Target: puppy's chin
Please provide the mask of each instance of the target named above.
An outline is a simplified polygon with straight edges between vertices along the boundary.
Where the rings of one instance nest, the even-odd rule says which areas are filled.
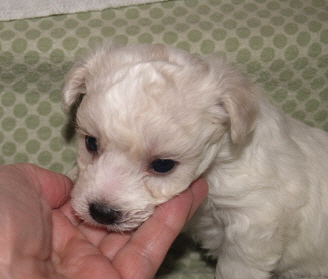
[[[144,219],[140,220],[137,220],[136,218],[130,221],[124,221],[112,224],[113,225],[106,225],[98,223],[91,219],[90,217],[84,218],[80,216],[79,217],[87,224],[93,227],[105,228],[106,229],[109,231],[115,232],[119,232],[121,233],[134,231],[138,229],[143,223],[144,222],[148,219],[150,215]]]
[[[110,231],[121,232],[127,232],[136,230],[138,228],[152,215],[153,211],[149,212],[150,211],[144,211],[130,210],[132,211],[127,211],[122,213],[122,217],[116,222],[110,225],[103,225],[106,229]]]

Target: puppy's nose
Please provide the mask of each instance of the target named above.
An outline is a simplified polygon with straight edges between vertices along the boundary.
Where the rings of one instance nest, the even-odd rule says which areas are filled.
[[[93,203],[89,205],[89,211],[92,218],[97,222],[101,224],[108,225],[114,224],[119,218],[120,216],[120,212],[110,208],[107,206],[101,203]]]

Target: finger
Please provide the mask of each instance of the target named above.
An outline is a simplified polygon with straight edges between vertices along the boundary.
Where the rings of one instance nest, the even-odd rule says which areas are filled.
[[[38,186],[42,196],[47,201],[51,208],[57,208],[64,204],[68,200],[70,192],[72,188],[72,183],[70,179],[64,175],[47,170],[31,164],[20,164],[16,166],[18,166],[21,170],[23,172],[27,175],[29,179],[34,185]]]
[[[76,214],[71,205],[71,200],[70,200],[67,202],[58,209],[70,220],[70,221],[74,226],[78,226],[82,221]]]
[[[131,278],[137,273],[140,277],[137,278],[152,278],[162,262],[169,248],[190,216],[194,213],[196,209],[205,198],[207,193],[207,183],[202,179],[200,179],[184,192],[162,205],[157,207],[154,213],[134,234],[123,249],[114,258],[113,263],[120,271],[123,278]]]
[[[114,261],[113,260],[117,254],[126,244],[130,239],[132,234],[133,233],[127,233],[111,232],[107,234],[107,235],[99,244],[99,248],[102,254],[107,257],[110,261]]]
[[[79,229],[72,225],[63,213],[58,210],[53,210],[53,253],[52,258],[57,271],[65,276],[65,278],[87,279],[92,278],[120,278],[120,276],[110,263],[107,258],[103,256],[95,246],[86,239]]]
[[[88,241],[90,241],[94,246],[98,247],[99,245],[103,240],[109,233],[107,229],[99,227],[95,227],[90,225],[83,222],[82,222],[78,225],[78,229],[81,231]]]
[[[52,221],[53,231],[52,240],[53,250],[58,254],[61,256],[64,252],[66,248],[66,247],[70,241],[75,238],[83,238],[80,234],[79,230],[73,225],[71,223],[69,219],[59,210],[53,210],[52,213]]]
[[[193,193],[194,200],[191,207],[187,220],[189,220],[193,215],[199,206],[204,200],[206,197],[208,193],[208,186],[206,182],[203,178],[200,178],[192,183],[190,187],[190,188]]]
[[[71,205],[71,201],[69,201],[59,208],[59,211],[66,216],[66,218],[70,221],[72,225],[76,227],[81,231],[88,241],[90,241],[94,246],[98,247],[100,242],[108,235],[108,231],[104,228],[99,228],[92,226],[89,225],[83,222],[76,214]]]
[[[159,206],[153,215],[156,219],[164,221],[164,225],[175,233],[178,234],[181,230],[187,221],[189,220],[201,203],[205,198],[208,192],[207,182],[202,178],[192,183],[190,187],[186,191],[175,197],[171,200]]]

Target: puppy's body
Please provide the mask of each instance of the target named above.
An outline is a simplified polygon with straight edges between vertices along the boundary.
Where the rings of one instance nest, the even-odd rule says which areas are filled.
[[[211,255],[219,258],[215,277],[229,279],[250,278],[259,279],[270,278],[272,271],[284,278],[302,275],[328,276],[328,251],[325,247],[328,243],[328,170],[327,166],[328,150],[328,137],[325,132],[307,126],[283,115],[260,94],[258,88],[237,71],[220,59],[212,58],[205,60],[194,57],[183,51],[161,46],[144,45],[125,48],[104,47],[77,64],[68,77],[63,97],[66,107],[71,106],[80,94],[85,94],[77,113],[77,122],[80,135],[78,151],[79,174],[72,196],[74,209],[86,221],[95,224],[95,220],[113,230],[130,230],[136,228],[152,214],[154,207],[186,189],[191,182],[201,175],[205,176],[209,184],[209,196],[188,226],[190,232]]]
[[[321,130],[310,128],[288,117],[283,116],[265,100],[261,100],[257,123],[253,133],[243,145],[238,148],[231,160],[223,162],[218,158],[205,175],[209,184],[209,193],[208,202],[204,203],[189,228],[194,235],[212,255],[219,257],[217,272],[217,278],[269,278],[269,272],[274,271],[283,278],[298,278],[298,276],[328,276],[328,256],[327,245],[328,241],[327,164],[328,153],[327,134]]]

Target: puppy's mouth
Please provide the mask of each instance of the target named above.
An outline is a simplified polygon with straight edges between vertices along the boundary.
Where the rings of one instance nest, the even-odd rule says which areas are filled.
[[[119,232],[131,231],[136,229],[144,222],[149,218],[152,213],[151,211],[141,210],[122,210],[111,208],[104,203],[100,203],[96,202],[94,203],[90,203],[89,206],[88,218],[86,219],[91,219],[93,225],[97,224],[96,225],[105,227],[109,230]]]

